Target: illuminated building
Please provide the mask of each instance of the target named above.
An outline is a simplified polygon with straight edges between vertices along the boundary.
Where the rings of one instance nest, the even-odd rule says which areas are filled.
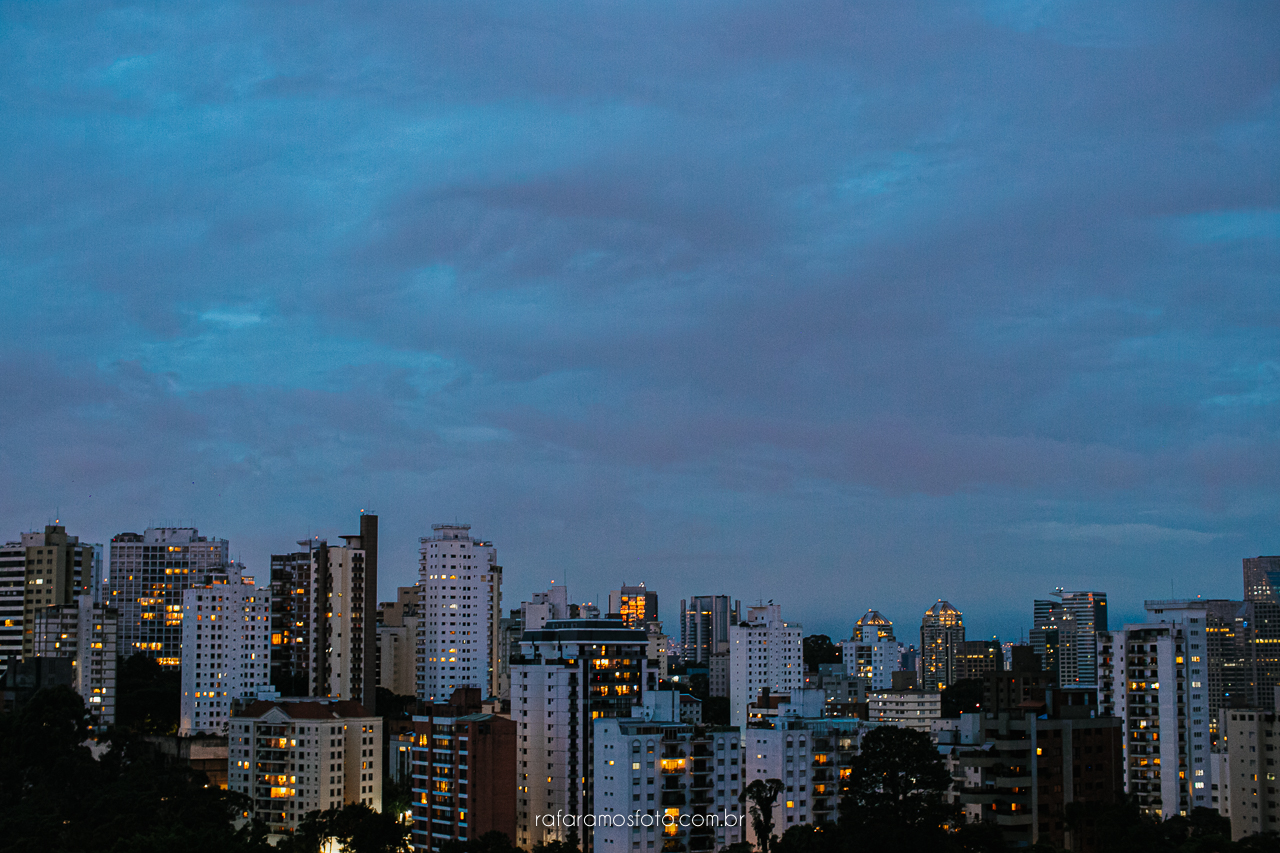
[[[64,657],[72,660],[72,687],[82,698],[96,726],[109,727],[115,724],[118,626],[118,614],[115,608],[96,604],[92,595],[86,593],[75,598],[74,603],[40,608],[36,613],[33,636],[33,650],[36,657]]]
[[[855,624],[852,638],[841,642],[842,658],[848,675],[853,678],[862,679],[867,687],[874,690],[884,690],[892,687],[892,673],[899,669],[901,660],[898,643],[893,632],[893,624],[876,610],[869,610]]]
[[[229,560],[227,540],[202,537],[195,528],[147,528],[143,534],[122,533],[112,538],[110,545],[110,602],[120,613],[120,655],[126,658],[138,652],[155,659],[165,668],[181,666],[183,593],[192,586],[207,583],[210,576],[226,572]]]
[[[551,619],[541,629],[525,630],[520,646],[521,654],[511,664],[511,718],[518,724],[517,785],[517,845],[528,850],[543,842],[570,837],[565,827],[538,825],[539,816],[556,813],[589,814],[595,810],[592,775],[595,754],[592,720],[631,716],[633,706],[643,704],[645,692],[656,688],[656,663],[647,659],[648,637],[643,629],[627,627],[621,619]],[[590,828],[577,833],[583,853],[592,853],[592,838]]]
[[[419,611],[421,636],[417,653],[417,696],[425,702],[443,702],[459,687],[479,688],[486,697],[499,693],[499,660],[502,655],[500,626],[502,567],[498,565],[494,543],[472,538],[468,524],[435,524],[432,536],[420,539],[419,586],[422,597]]]
[[[685,663],[708,664],[713,655],[727,653],[729,646],[729,628],[740,621],[740,603],[725,595],[697,596],[681,601],[681,658]]]
[[[44,531],[22,533],[19,541],[10,542],[0,548],[0,661],[13,657],[29,657],[33,655],[36,617],[44,608],[72,605],[81,594],[96,594],[92,587],[95,559],[95,546],[80,543],[78,537],[67,535],[64,525],[56,524],[45,526]]]
[[[474,841],[489,832],[502,832],[510,838],[516,837],[516,787],[513,783],[516,770],[517,725],[510,719],[481,711],[481,690],[474,688],[458,688],[447,703],[427,706],[427,713],[413,717],[413,745],[411,749],[413,842],[414,850],[440,850],[445,843]]]
[[[234,702],[270,690],[270,613],[266,590],[255,585],[252,577],[244,576],[240,564],[232,563],[224,574],[210,576],[209,583],[187,589],[183,595],[182,692],[180,704],[179,735],[226,734]]]
[[[308,812],[361,802],[379,813],[382,809],[383,752],[382,733],[383,721],[355,701],[314,698],[294,701],[254,701],[235,713],[230,722],[228,753],[228,789],[251,797],[250,816],[260,820],[275,836],[293,831]]]
[[[730,627],[729,672],[730,724],[740,728],[746,726],[749,704],[757,700],[762,690],[775,694],[789,694],[791,690],[802,687],[804,673],[801,624],[782,621],[779,604],[748,607],[745,623]]]
[[[920,660],[921,686],[925,689],[945,688],[956,680],[956,656],[966,636],[961,613],[947,602],[940,600],[927,611],[922,620]]]
[[[644,582],[634,586],[623,585],[620,590],[609,592],[609,614],[621,617],[628,627],[644,627],[659,620],[658,607],[658,593],[646,589]]]

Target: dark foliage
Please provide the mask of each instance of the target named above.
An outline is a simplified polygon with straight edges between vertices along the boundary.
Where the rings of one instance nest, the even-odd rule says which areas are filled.
[[[181,688],[181,674],[177,669],[165,670],[153,659],[139,653],[119,662],[117,678],[117,725],[138,733],[149,734],[173,734],[177,732],[180,714]]]
[[[399,822],[397,813],[385,811],[380,814],[361,802],[342,807],[308,813],[292,836],[283,840],[276,848],[277,853],[316,853],[329,841],[336,841],[342,853],[408,853],[410,849],[410,827]]]
[[[376,713],[386,719],[409,720],[416,711],[418,702],[417,697],[396,694],[385,688],[379,686],[376,690]]]
[[[523,853],[522,849],[516,846],[506,834],[498,831],[492,831],[469,841],[453,840],[444,842],[441,847],[441,853]]]
[[[945,794],[952,782],[929,735],[909,729],[885,726],[873,730],[864,737],[860,754],[853,760],[846,793],[839,804],[840,827],[848,836],[858,838],[860,843],[890,849],[921,849],[944,846],[947,839],[943,827],[958,818],[957,809],[945,802]]]
[[[124,733],[115,736],[110,749],[97,761],[85,744],[88,718],[81,698],[67,688],[39,691],[21,711],[0,716],[0,841],[6,850],[51,853],[58,851],[104,851],[110,853],[157,853],[180,850],[186,853],[239,853],[270,850],[259,827],[232,828],[244,805],[240,798],[209,785],[204,775],[155,755],[153,750]]]
[[[773,831],[775,823],[773,811],[778,797],[785,787],[781,780],[774,778],[765,780],[755,779],[744,789],[739,799],[750,803],[749,812],[761,853],[769,853],[774,838]]]
[[[829,636],[822,634],[808,636],[803,639],[803,660],[807,671],[817,671],[819,664],[832,664],[841,662],[841,651],[839,646],[833,643]]]

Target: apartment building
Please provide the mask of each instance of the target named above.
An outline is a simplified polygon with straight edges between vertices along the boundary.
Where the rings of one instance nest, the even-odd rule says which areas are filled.
[[[782,619],[780,605],[749,606],[745,622],[729,627],[729,672],[730,724],[742,729],[746,725],[749,704],[757,699],[762,690],[778,694],[789,694],[791,690],[802,687],[804,670],[802,640],[802,626],[798,623],[788,623]]]

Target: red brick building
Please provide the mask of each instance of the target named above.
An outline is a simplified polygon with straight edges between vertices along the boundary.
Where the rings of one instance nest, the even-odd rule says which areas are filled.
[[[516,724],[508,718],[481,712],[481,693],[475,688],[457,688],[447,704],[428,706],[424,715],[413,717],[415,739],[412,751],[413,829],[412,842],[415,850],[439,850],[444,841],[474,839],[496,830],[516,838]]]

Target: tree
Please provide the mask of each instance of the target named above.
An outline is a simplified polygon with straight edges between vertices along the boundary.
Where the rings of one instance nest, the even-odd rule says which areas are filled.
[[[730,725],[730,705],[728,697],[709,697],[702,702],[702,721],[704,725]]]
[[[945,826],[958,818],[958,810],[946,802],[945,795],[952,781],[936,748],[927,734],[905,728],[883,726],[872,730],[864,737],[859,755],[852,761],[846,790],[839,807],[840,826],[847,836],[856,837],[864,844],[880,843],[889,848],[920,849],[944,846]]]
[[[0,714],[0,835],[5,850],[35,853],[62,850],[99,850],[117,853],[160,853],[179,849],[187,853],[245,853],[268,850],[262,826],[250,823],[237,830],[232,824],[246,806],[244,799],[210,785],[204,774],[167,759],[126,731],[117,731],[107,752],[96,760],[86,745],[88,714],[80,697],[66,687],[38,691],[19,712]]]
[[[330,841],[335,841],[341,853],[409,853],[411,828],[399,822],[397,813],[377,812],[364,803],[352,803],[340,808],[336,806],[324,811],[313,811],[304,816],[296,831],[275,849],[281,853],[317,853]]]
[[[807,671],[817,671],[820,664],[832,664],[841,662],[841,651],[839,646],[834,644],[829,636],[821,633],[803,638],[803,660]]]
[[[773,846],[773,853],[832,853],[841,849],[841,840],[835,827],[829,823],[817,824],[801,824],[790,827],[777,839]]]
[[[441,846],[441,853],[524,853],[521,849],[514,844],[508,835],[499,831],[490,831],[477,838],[465,841],[459,840],[452,840],[444,842]]]
[[[155,660],[138,652],[119,663],[117,682],[117,725],[144,734],[176,734],[179,724],[181,696],[181,673],[175,669],[166,670]]]
[[[753,827],[761,853],[770,853],[774,824],[773,809],[779,794],[784,790],[784,783],[775,777],[765,780],[755,780],[746,786],[739,798],[741,801],[750,800],[749,810]]]

